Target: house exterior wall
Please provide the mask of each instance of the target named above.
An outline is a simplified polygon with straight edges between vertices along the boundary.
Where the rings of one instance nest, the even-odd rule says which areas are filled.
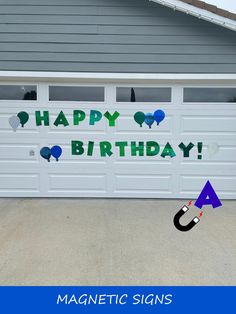
[[[98,72],[157,73],[236,73],[236,32],[173,10],[146,0],[6,0],[0,0],[0,71],[49,71],[72,72]]]

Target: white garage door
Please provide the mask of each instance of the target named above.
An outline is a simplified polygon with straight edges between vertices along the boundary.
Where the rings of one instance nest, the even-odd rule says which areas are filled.
[[[168,198],[196,198],[209,179],[220,197],[226,199],[234,199],[236,195],[236,88],[206,85],[202,86],[181,86],[177,84],[161,86],[98,84],[100,85],[27,83],[1,83],[0,91],[0,197],[109,197]],[[156,121],[149,127],[153,119],[146,114],[152,114],[161,109],[165,114],[165,118],[157,125]],[[57,162],[51,148],[55,146],[61,146],[62,154]],[[52,153],[50,161],[46,160],[48,151]],[[183,146],[190,148],[184,154]],[[137,115],[136,122],[133,115],[138,112],[142,112]],[[119,117],[113,115],[117,110]],[[145,117],[147,122],[140,122]],[[28,113],[30,119],[26,122]],[[24,128],[19,123],[25,123]]]

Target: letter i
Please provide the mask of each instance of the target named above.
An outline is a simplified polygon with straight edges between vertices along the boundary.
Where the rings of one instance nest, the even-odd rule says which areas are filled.
[[[88,143],[88,147],[87,154],[88,156],[92,156],[93,154],[94,146],[94,142],[89,141]]]

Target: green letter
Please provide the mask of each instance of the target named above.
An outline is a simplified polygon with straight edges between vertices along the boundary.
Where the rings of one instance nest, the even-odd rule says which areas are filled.
[[[100,111],[92,110],[90,112],[90,119],[89,124],[91,125],[95,125],[95,122],[97,122],[101,120],[102,118],[102,113]]]
[[[72,147],[71,145],[72,149],[72,155],[83,155],[84,151],[83,144],[83,142],[79,141],[72,141],[71,143]]]
[[[104,115],[109,121],[109,125],[110,127],[114,127],[115,125],[115,121],[119,116],[120,115],[117,111],[112,115],[107,111]]]
[[[89,141],[88,144],[88,150],[87,154],[88,156],[92,156],[93,155],[94,143],[94,142]]]
[[[112,148],[112,146],[110,142],[104,141],[102,142],[100,142],[100,147],[101,157],[106,157],[107,154],[109,157],[113,154],[111,150]]]
[[[36,111],[35,113],[36,123],[37,126],[41,126],[42,125],[42,121],[44,122],[44,126],[49,126],[49,112],[47,111],[43,111],[43,115],[41,117],[40,111]]]
[[[74,110],[73,114],[73,118],[74,122],[73,120],[74,125],[79,125],[80,122],[84,120],[85,120],[86,115],[84,111],[78,110]]]
[[[128,142],[115,142],[115,146],[119,147],[119,153],[120,157],[124,157],[125,155],[125,147],[129,146],[128,145]]]
[[[136,142],[131,142],[131,155],[133,156],[137,156],[137,152],[139,156],[144,156],[144,142],[139,142],[138,146],[136,146]]]
[[[65,116],[63,111],[61,111],[56,119],[54,123],[55,126],[58,126],[60,123],[60,125],[64,125],[64,127],[68,126],[69,124]]]
[[[185,146],[184,143],[179,144],[179,148],[183,151],[185,159],[187,157],[189,157],[189,153],[190,151],[194,146],[194,144],[190,142],[188,146]]]
[[[163,150],[162,155],[161,153],[161,157],[165,158],[166,156],[170,156],[172,158],[176,156],[176,155],[173,149],[169,143],[170,142],[168,142]]]
[[[148,143],[147,141],[146,148],[147,156],[154,156],[158,155],[159,151],[160,151],[160,147],[158,143],[153,141],[149,141]]]

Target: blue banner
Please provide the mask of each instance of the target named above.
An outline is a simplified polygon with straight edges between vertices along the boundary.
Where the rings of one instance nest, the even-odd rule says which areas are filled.
[[[22,313],[26,314],[39,313],[84,313],[89,314],[112,313],[176,313],[235,313],[236,304],[235,306],[236,287],[0,287],[0,312],[9,314],[14,313]]]

